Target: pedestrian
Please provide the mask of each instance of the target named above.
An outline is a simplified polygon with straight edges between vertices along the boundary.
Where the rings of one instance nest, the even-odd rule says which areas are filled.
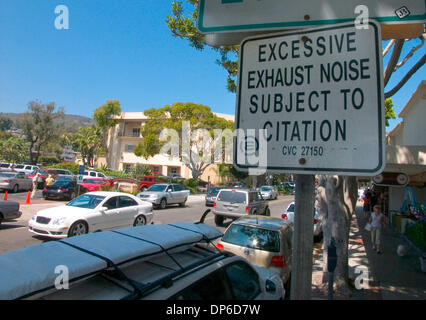
[[[363,207],[364,215],[365,218],[369,218],[371,214],[371,206],[370,208],[371,200],[371,194],[369,189],[367,189],[364,194],[364,203]]]
[[[45,181],[46,182],[46,186],[50,186],[54,183],[55,179],[53,178],[51,174],[49,174]]]
[[[371,214],[371,218],[370,216],[369,222],[371,225],[371,234],[372,248],[377,251],[377,255],[381,253],[380,248],[380,239],[382,227],[384,227],[385,221],[383,213],[381,212],[381,208],[379,205],[375,205],[373,208],[374,211]]]
[[[32,191],[31,198],[32,200],[35,196],[37,191],[38,183],[38,179],[40,175],[40,174],[38,171],[35,176],[32,179]]]
[[[377,194],[374,189],[371,191],[371,195],[370,202],[371,210],[373,213],[373,209],[375,205],[376,205],[378,201]]]

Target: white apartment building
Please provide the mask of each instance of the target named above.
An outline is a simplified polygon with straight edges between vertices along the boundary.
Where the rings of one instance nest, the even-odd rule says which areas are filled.
[[[192,177],[191,170],[182,163],[179,158],[175,158],[159,154],[147,159],[137,156],[133,153],[134,149],[143,138],[140,132],[141,127],[148,119],[143,112],[125,112],[115,118],[118,120],[117,125],[109,131],[108,142],[108,153],[111,169],[118,170],[130,170],[131,167],[138,163],[149,166],[153,172],[157,172],[168,177],[172,174],[178,174],[187,179]],[[217,165],[210,165],[200,178],[205,181],[210,181],[214,184],[220,181],[214,169]],[[234,121],[235,117],[231,115],[215,113],[218,117]]]

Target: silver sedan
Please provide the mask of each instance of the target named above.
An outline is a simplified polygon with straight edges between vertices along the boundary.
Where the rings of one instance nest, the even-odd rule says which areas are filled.
[[[25,173],[19,172],[0,172],[0,190],[9,190],[15,193],[21,190],[25,190],[25,191],[33,189],[32,188],[32,179],[26,177]]]
[[[263,186],[259,188],[259,190],[261,194],[263,199],[268,200],[277,199],[278,195],[278,191],[273,187],[271,186]]]
[[[6,201],[0,200],[0,224],[4,221],[12,220],[21,217],[22,213],[23,212],[19,211],[20,206],[18,202],[10,201]]]

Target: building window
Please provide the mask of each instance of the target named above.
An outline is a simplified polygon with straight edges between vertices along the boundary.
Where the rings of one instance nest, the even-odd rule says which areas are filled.
[[[130,164],[125,164],[124,166],[124,170],[126,173],[130,173],[131,169],[132,169],[132,165]]]
[[[177,168],[175,167],[171,167],[170,169],[170,173],[173,174],[177,174],[178,172]]]
[[[140,128],[133,128],[133,129],[132,133],[133,137],[139,137],[140,135]]]
[[[133,152],[134,148],[134,145],[127,145],[127,152]]]
[[[158,166],[153,166],[152,169],[153,172],[155,172],[159,173],[160,171],[160,167]]]

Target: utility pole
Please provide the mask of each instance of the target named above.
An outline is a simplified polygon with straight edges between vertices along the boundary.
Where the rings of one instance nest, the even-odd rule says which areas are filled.
[[[291,300],[310,300],[312,288],[312,275],[313,257],[312,253],[313,249],[313,230],[315,186],[315,175],[305,175],[297,174],[296,177],[295,203],[293,248],[292,265],[291,290]]]

